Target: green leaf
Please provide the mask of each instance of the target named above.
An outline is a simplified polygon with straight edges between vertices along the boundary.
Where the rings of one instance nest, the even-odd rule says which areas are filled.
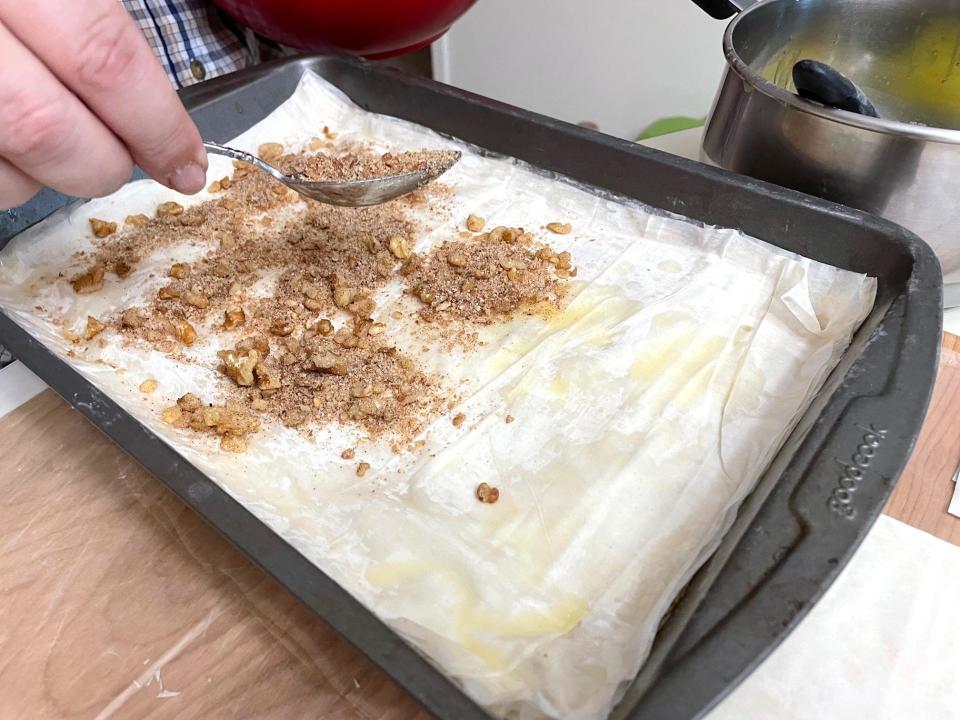
[[[680,116],[661,119],[656,121],[643,130],[635,140],[640,141],[652,138],[673,133],[691,129],[701,127],[705,124],[705,117],[700,119]]]

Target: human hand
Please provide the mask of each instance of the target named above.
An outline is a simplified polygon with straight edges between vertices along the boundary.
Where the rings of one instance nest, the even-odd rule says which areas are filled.
[[[139,30],[116,0],[40,0],[36,2],[0,0],[0,209],[18,206],[46,185],[71,196],[92,197],[109,194],[129,180],[134,162],[160,183],[184,193],[195,193],[204,187],[207,159],[197,130]]]

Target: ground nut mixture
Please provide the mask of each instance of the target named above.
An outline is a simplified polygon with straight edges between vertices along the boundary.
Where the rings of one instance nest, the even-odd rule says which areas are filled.
[[[501,320],[518,311],[530,311],[547,304],[555,307],[562,300],[565,290],[563,279],[575,275],[576,270],[571,267],[569,253],[556,253],[550,247],[536,242],[531,234],[520,228],[499,227],[486,234],[467,239],[448,241],[431,251],[426,258],[411,258],[402,270],[410,293],[424,304],[420,317],[430,322],[461,321],[486,324]]]
[[[436,175],[451,165],[458,156],[458,152],[446,150],[422,150],[416,152],[388,153],[380,154],[351,152],[335,155],[322,153],[308,156],[290,156],[280,159],[279,165],[284,172],[312,180],[361,180],[400,174],[419,172],[428,175]]]
[[[89,318],[87,341],[110,325],[129,342],[148,346],[183,361],[191,361],[186,350],[211,332],[216,336],[219,375],[228,406],[195,410],[193,396],[164,411],[164,419],[175,426],[221,435],[221,449],[238,453],[246,448],[245,437],[259,429],[259,415],[271,417],[308,435],[327,422],[357,425],[372,438],[392,434],[399,449],[456,400],[443,392],[443,378],[430,376],[391,342],[391,326],[397,314],[381,318],[373,294],[396,277],[420,303],[420,319],[441,324],[490,324],[543,303],[558,304],[564,296],[562,279],[573,274],[567,253],[556,253],[520,228],[497,227],[481,235],[442,242],[423,257],[414,252],[420,237],[434,228],[420,227],[408,217],[411,204],[430,204],[430,218],[444,223],[444,188],[437,183],[414,195],[381,206],[350,209],[303,200],[252,166],[237,162],[234,172],[209,186],[215,198],[188,209],[172,201],[158,205],[153,216],[128,216],[119,231],[104,232],[116,223],[99,219],[90,226],[100,240],[89,269],[70,280],[77,294],[99,291],[108,273],[126,278],[151,251],[184,243],[208,249],[198,259],[171,262],[148,305],[127,307],[111,318]],[[264,143],[258,153],[288,172],[332,179],[352,179],[450,163],[456,153],[441,151],[376,154],[353,146],[334,154],[287,153],[280,143]],[[272,286],[266,294],[253,290],[267,278]],[[472,215],[468,227],[482,229],[480,219]],[[452,422],[459,428],[464,418],[459,414]]]

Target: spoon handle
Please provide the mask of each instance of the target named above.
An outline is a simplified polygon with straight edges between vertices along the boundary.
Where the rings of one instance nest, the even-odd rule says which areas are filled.
[[[712,17],[718,19],[726,19],[756,4],[759,0],[693,0],[699,7]]]
[[[250,153],[204,140],[203,145],[210,153],[216,154],[251,164],[263,170],[279,180],[284,180],[287,178],[279,170]]]

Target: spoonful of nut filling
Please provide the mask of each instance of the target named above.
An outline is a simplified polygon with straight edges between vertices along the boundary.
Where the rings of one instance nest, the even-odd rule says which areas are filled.
[[[410,193],[433,181],[452,167],[461,157],[461,152],[450,150],[423,150],[412,152],[376,154],[315,155],[293,161],[287,173],[264,160],[263,155],[270,159],[269,153],[260,152],[261,157],[236,149],[205,141],[204,145],[209,152],[248,163],[264,171],[280,182],[304,196],[327,204],[348,207],[362,207],[382,204]]]

